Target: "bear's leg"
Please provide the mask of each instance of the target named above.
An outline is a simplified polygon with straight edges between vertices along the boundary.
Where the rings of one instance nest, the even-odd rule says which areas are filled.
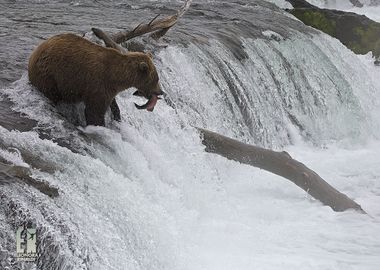
[[[102,103],[85,103],[86,106],[85,111],[86,124],[89,125],[101,126],[105,126],[105,118],[104,120],[106,109],[109,107]]]
[[[116,99],[115,97],[112,101],[110,106],[111,110],[114,120],[115,120],[119,122],[121,121],[120,110],[118,105],[116,101]]]
[[[41,75],[39,79],[37,84],[36,84],[39,91],[43,93],[46,97],[56,105],[59,101],[62,101],[62,97],[58,89],[56,82],[53,78],[52,76],[47,76]]]

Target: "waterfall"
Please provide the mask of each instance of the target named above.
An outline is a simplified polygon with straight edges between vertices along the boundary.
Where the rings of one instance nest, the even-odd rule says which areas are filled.
[[[339,41],[304,26],[273,5],[263,1],[255,1],[254,4],[221,2],[195,3],[189,18],[201,16],[200,20],[175,28],[170,42],[156,51],[154,59],[166,97],[158,103],[153,113],[135,110],[133,102],[141,102],[138,97],[132,96],[133,90],[125,91],[117,96],[123,120],[119,125],[108,120],[107,127],[77,127],[71,117],[83,118],[83,106],[74,106],[69,110],[64,106],[55,107],[28,83],[27,75],[1,90],[1,99],[9,98],[15,103],[13,109],[39,122],[34,130],[21,132],[0,127],[0,157],[14,164],[31,167],[32,177],[58,188],[60,195],[54,199],[23,183],[0,184],[0,259],[12,257],[14,245],[14,227],[28,219],[36,223],[39,242],[38,269],[266,269],[292,268],[296,269],[345,268],[360,264],[358,269],[377,269],[379,249],[378,233],[380,213],[377,208],[380,193],[378,160],[380,120],[378,116],[380,86],[376,80],[379,71],[344,47]],[[275,149],[285,149],[309,164],[332,184],[360,202],[376,219],[350,212],[337,214],[308,197],[303,191],[276,176],[206,153],[194,126],[203,127],[249,143]],[[15,262],[10,259],[0,261],[1,268],[11,269]],[[230,19],[229,25],[221,25],[219,16]],[[30,264],[22,263],[20,269],[29,269]],[[21,153],[28,153],[29,160],[24,159]]]

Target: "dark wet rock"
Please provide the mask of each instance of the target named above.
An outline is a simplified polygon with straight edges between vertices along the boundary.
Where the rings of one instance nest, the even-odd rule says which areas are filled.
[[[363,4],[358,0],[350,0],[350,2],[354,5],[352,6],[359,7],[363,7]]]
[[[37,121],[27,118],[21,115],[20,113],[15,111],[11,109],[14,104],[8,99],[7,98],[3,98],[0,103],[0,125],[5,128],[9,130],[18,130],[22,132],[31,130],[37,125]]]
[[[0,184],[20,183],[24,183],[33,187],[49,197],[54,198],[59,195],[58,189],[49,185],[46,181],[42,181],[34,179],[31,175],[31,168],[16,165],[12,165],[0,162]]]
[[[294,9],[303,8],[317,8],[317,7],[311,4],[306,1],[302,0],[285,0],[288,2],[292,5]]]
[[[357,54],[365,54],[371,51],[376,59],[380,57],[380,24],[370,19],[363,15],[359,15],[355,13],[326,9],[322,9],[312,5],[303,0],[286,0],[295,7],[286,11],[292,14],[307,25],[311,26],[322,31],[339,40],[350,49]]]

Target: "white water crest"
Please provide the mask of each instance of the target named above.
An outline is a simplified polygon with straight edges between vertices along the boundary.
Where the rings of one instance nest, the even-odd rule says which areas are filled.
[[[289,39],[279,34],[256,39],[241,38],[241,59],[220,40],[211,39],[206,43],[192,42],[185,46],[173,44],[161,49],[155,58],[163,90],[167,93],[166,101],[159,101],[153,113],[135,110],[133,102],[143,102],[132,95],[133,89],[124,92],[117,97],[122,115],[122,124],[109,122],[107,127],[77,128],[60,115],[69,113],[61,108],[55,108],[35,89],[29,86],[27,75],[0,92],[15,103],[14,109],[40,122],[35,130],[25,132],[13,131],[0,127],[0,156],[13,164],[29,166],[14,149],[32,156],[32,176],[59,189],[60,195],[53,199],[24,184],[0,185],[0,234],[4,240],[0,245],[0,253],[11,254],[14,234],[12,224],[32,219],[38,226],[40,243],[40,269],[182,269],[351,269],[376,270],[380,268],[380,167],[379,68],[374,66],[366,56],[358,57],[334,39],[322,34],[293,33]],[[363,215],[353,211],[338,213],[316,201],[292,183],[273,174],[207,153],[194,126],[203,127],[249,143],[286,151],[320,174],[325,180],[360,204],[370,215]],[[56,141],[39,136],[45,129]],[[4,261],[0,264],[8,267],[12,263]],[[71,150],[61,145],[67,143]],[[28,269],[25,263],[21,269]]]
[[[224,134],[262,145],[276,147],[292,142],[292,137],[300,134],[305,138],[317,144],[322,144],[331,140],[357,140],[379,135],[377,127],[379,123],[377,115],[368,114],[378,106],[376,84],[358,57],[347,50],[341,53],[342,46],[327,36],[317,37],[311,40],[306,35],[284,41],[244,40],[243,45],[248,56],[242,63],[233,57],[230,51],[216,42],[206,52],[194,46],[187,48],[169,48],[161,53],[162,60],[165,64],[161,70],[164,85],[179,112],[184,113],[192,125],[206,127]],[[346,70],[349,65],[355,65],[356,69]]]
[[[284,9],[288,8],[286,9],[291,9],[292,7],[292,5],[290,3],[285,0],[264,0],[264,1],[270,2],[274,4],[280,8]]]

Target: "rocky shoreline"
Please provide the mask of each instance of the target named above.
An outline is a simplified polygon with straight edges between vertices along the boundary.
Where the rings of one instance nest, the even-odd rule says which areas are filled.
[[[363,15],[359,15],[355,13],[329,9],[321,9],[303,0],[287,0],[294,8],[285,10],[290,13],[307,25],[320,30],[329,35],[339,40],[347,47],[357,54],[366,54],[371,51],[375,59],[375,65],[380,65],[380,23],[374,21]]]

